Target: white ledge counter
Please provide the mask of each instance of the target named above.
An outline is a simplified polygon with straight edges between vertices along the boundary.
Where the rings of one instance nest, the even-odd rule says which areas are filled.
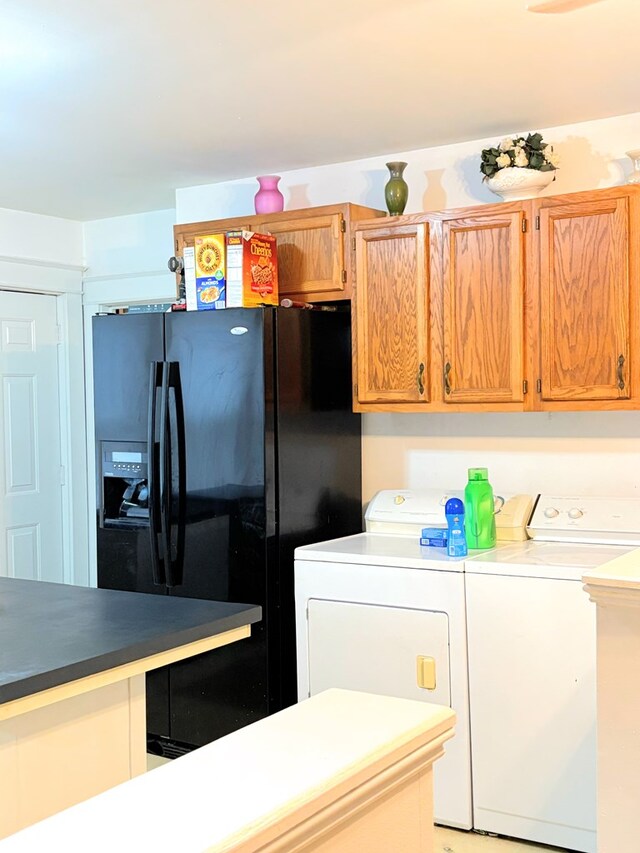
[[[114,851],[166,853],[295,853],[303,850],[307,853],[430,853],[433,849],[433,805],[432,762],[443,754],[443,743],[453,734],[454,714],[449,708],[404,699],[331,689],[251,725],[35,825],[0,843],[0,853],[28,853],[47,851],[110,853]]]
[[[586,591],[597,606],[597,692],[598,764],[598,821],[597,832],[599,853],[636,853],[640,848],[640,839],[637,826],[637,812],[640,797],[640,548],[586,573],[583,577]]]
[[[146,771],[145,672],[250,636],[250,625],[261,618],[260,606],[176,598],[4,578],[0,578],[0,838]]]

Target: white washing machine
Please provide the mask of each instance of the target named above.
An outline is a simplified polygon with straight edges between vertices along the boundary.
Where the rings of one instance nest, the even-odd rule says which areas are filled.
[[[452,492],[379,492],[367,508],[365,533],[299,548],[295,551],[295,573],[298,675],[298,693],[300,700],[330,687],[342,687],[409,698],[449,706],[457,713],[456,736],[447,743],[444,757],[435,764],[434,816],[438,823],[468,829],[472,826],[472,810],[464,566],[464,558],[449,558],[444,549],[420,547],[419,538],[422,527],[444,524],[444,504]]]
[[[534,540],[508,546],[467,560],[465,570],[472,756],[473,828],[590,853],[596,852],[596,661],[595,608],[582,588],[581,575],[640,544],[640,501],[587,498],[561,498],[541,495],[527,530]]]

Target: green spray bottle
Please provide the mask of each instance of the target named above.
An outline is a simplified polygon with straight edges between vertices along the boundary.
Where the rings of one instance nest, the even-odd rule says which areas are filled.
[[[488,468],[469,468],[468,473],[468,483],[465,489],[464,499],[465,509],[465,532],[468,549],[488,549],[494,547],[496,543],[496,530],[494,512],[494,499],[492,487],[488,481]]]

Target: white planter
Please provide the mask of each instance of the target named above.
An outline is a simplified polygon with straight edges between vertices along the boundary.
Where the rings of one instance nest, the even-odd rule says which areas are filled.
[[[555,171],[541,171],[534,169],[515,167],[510,167],[499,170],[494,176],[486,180],[487,187],[506,201],[516,201],[535,197],[554,180]]]
[[[627,151],[626,154],[632,161],[633,165],[633,170],[627,179],[627,184],[640,184],[640,149],[634,149],[636,150]]]

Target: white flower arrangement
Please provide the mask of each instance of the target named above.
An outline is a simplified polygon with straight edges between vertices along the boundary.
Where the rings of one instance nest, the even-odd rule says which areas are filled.
[[[502,169],[512,167],[532,169],[545,172],[556,170],[559,166],[559,156],[553,153],[553,147],[544,142],[540,133],[529,133],[527,137],[505,137],[497,147],[482,150],[480,169],[486,179],[492,177]]]

